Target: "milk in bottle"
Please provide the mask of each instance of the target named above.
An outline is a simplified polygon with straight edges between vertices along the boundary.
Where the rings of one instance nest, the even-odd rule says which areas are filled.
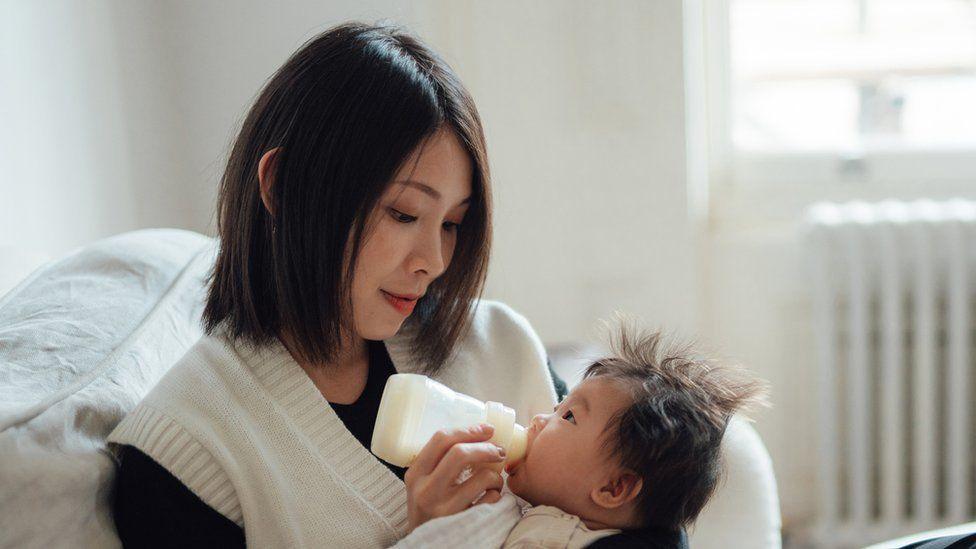
[[[524,427],[516,423],[514,410],[500,403],[491,401],[485,402],[455,391],[424,375],[405,373],[399,373],[389,376],[382,396],[371,441],[371,451],[378,457],[396,466],[407,467],[437,430],[448,428],[464,428],[480,423],[488,423],[494,426],[493,436],[489,441],[505,449],[507,462],[523,458],[526,449],[527,435]],[[496,468],[501,469],[502,463]]]

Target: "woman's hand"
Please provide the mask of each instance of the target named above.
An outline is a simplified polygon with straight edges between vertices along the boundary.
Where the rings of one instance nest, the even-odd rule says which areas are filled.
[[[483,464],[496,464],[505,460],[503,449],[487,441],[492,435],[494,428],[486,423],[468,428],[437,431],[420,452],[405,473],[404,481],[407,489],[409,532],[430,519],[460,512],[476,504],[498,502],[504,482],[499,472],[487,467],[478,467]],[[468,467],[473,467],[474,473],[462,483],[457,483],[459,475]],[[475,501],[483,493],[482,497]]]

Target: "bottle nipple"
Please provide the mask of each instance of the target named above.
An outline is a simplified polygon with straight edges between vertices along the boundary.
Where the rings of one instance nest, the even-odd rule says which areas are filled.
[[[527,448],[527,430],[522,426],[516,423],[512,435],[509,447],[506,451],[506,462],[510,463],[521,459],[525,456]]]

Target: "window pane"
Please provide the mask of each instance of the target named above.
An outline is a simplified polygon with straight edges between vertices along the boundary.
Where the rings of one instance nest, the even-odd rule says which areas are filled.
[[[976,146],[976,0],[730,0],[732,109],[733,140],[736,148],[752,150],[838,150],[884,148],[951,148]]]

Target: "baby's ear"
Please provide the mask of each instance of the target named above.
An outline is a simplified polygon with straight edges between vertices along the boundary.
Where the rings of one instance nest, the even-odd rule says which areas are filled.
[[[619,470],[614,472],[602,485],[595,488],[591,491],[591,498],[596,505],[607,509],[615,509],[629,502],[638,496],[642,488],[642,480],[640,476],[629,470]]]

